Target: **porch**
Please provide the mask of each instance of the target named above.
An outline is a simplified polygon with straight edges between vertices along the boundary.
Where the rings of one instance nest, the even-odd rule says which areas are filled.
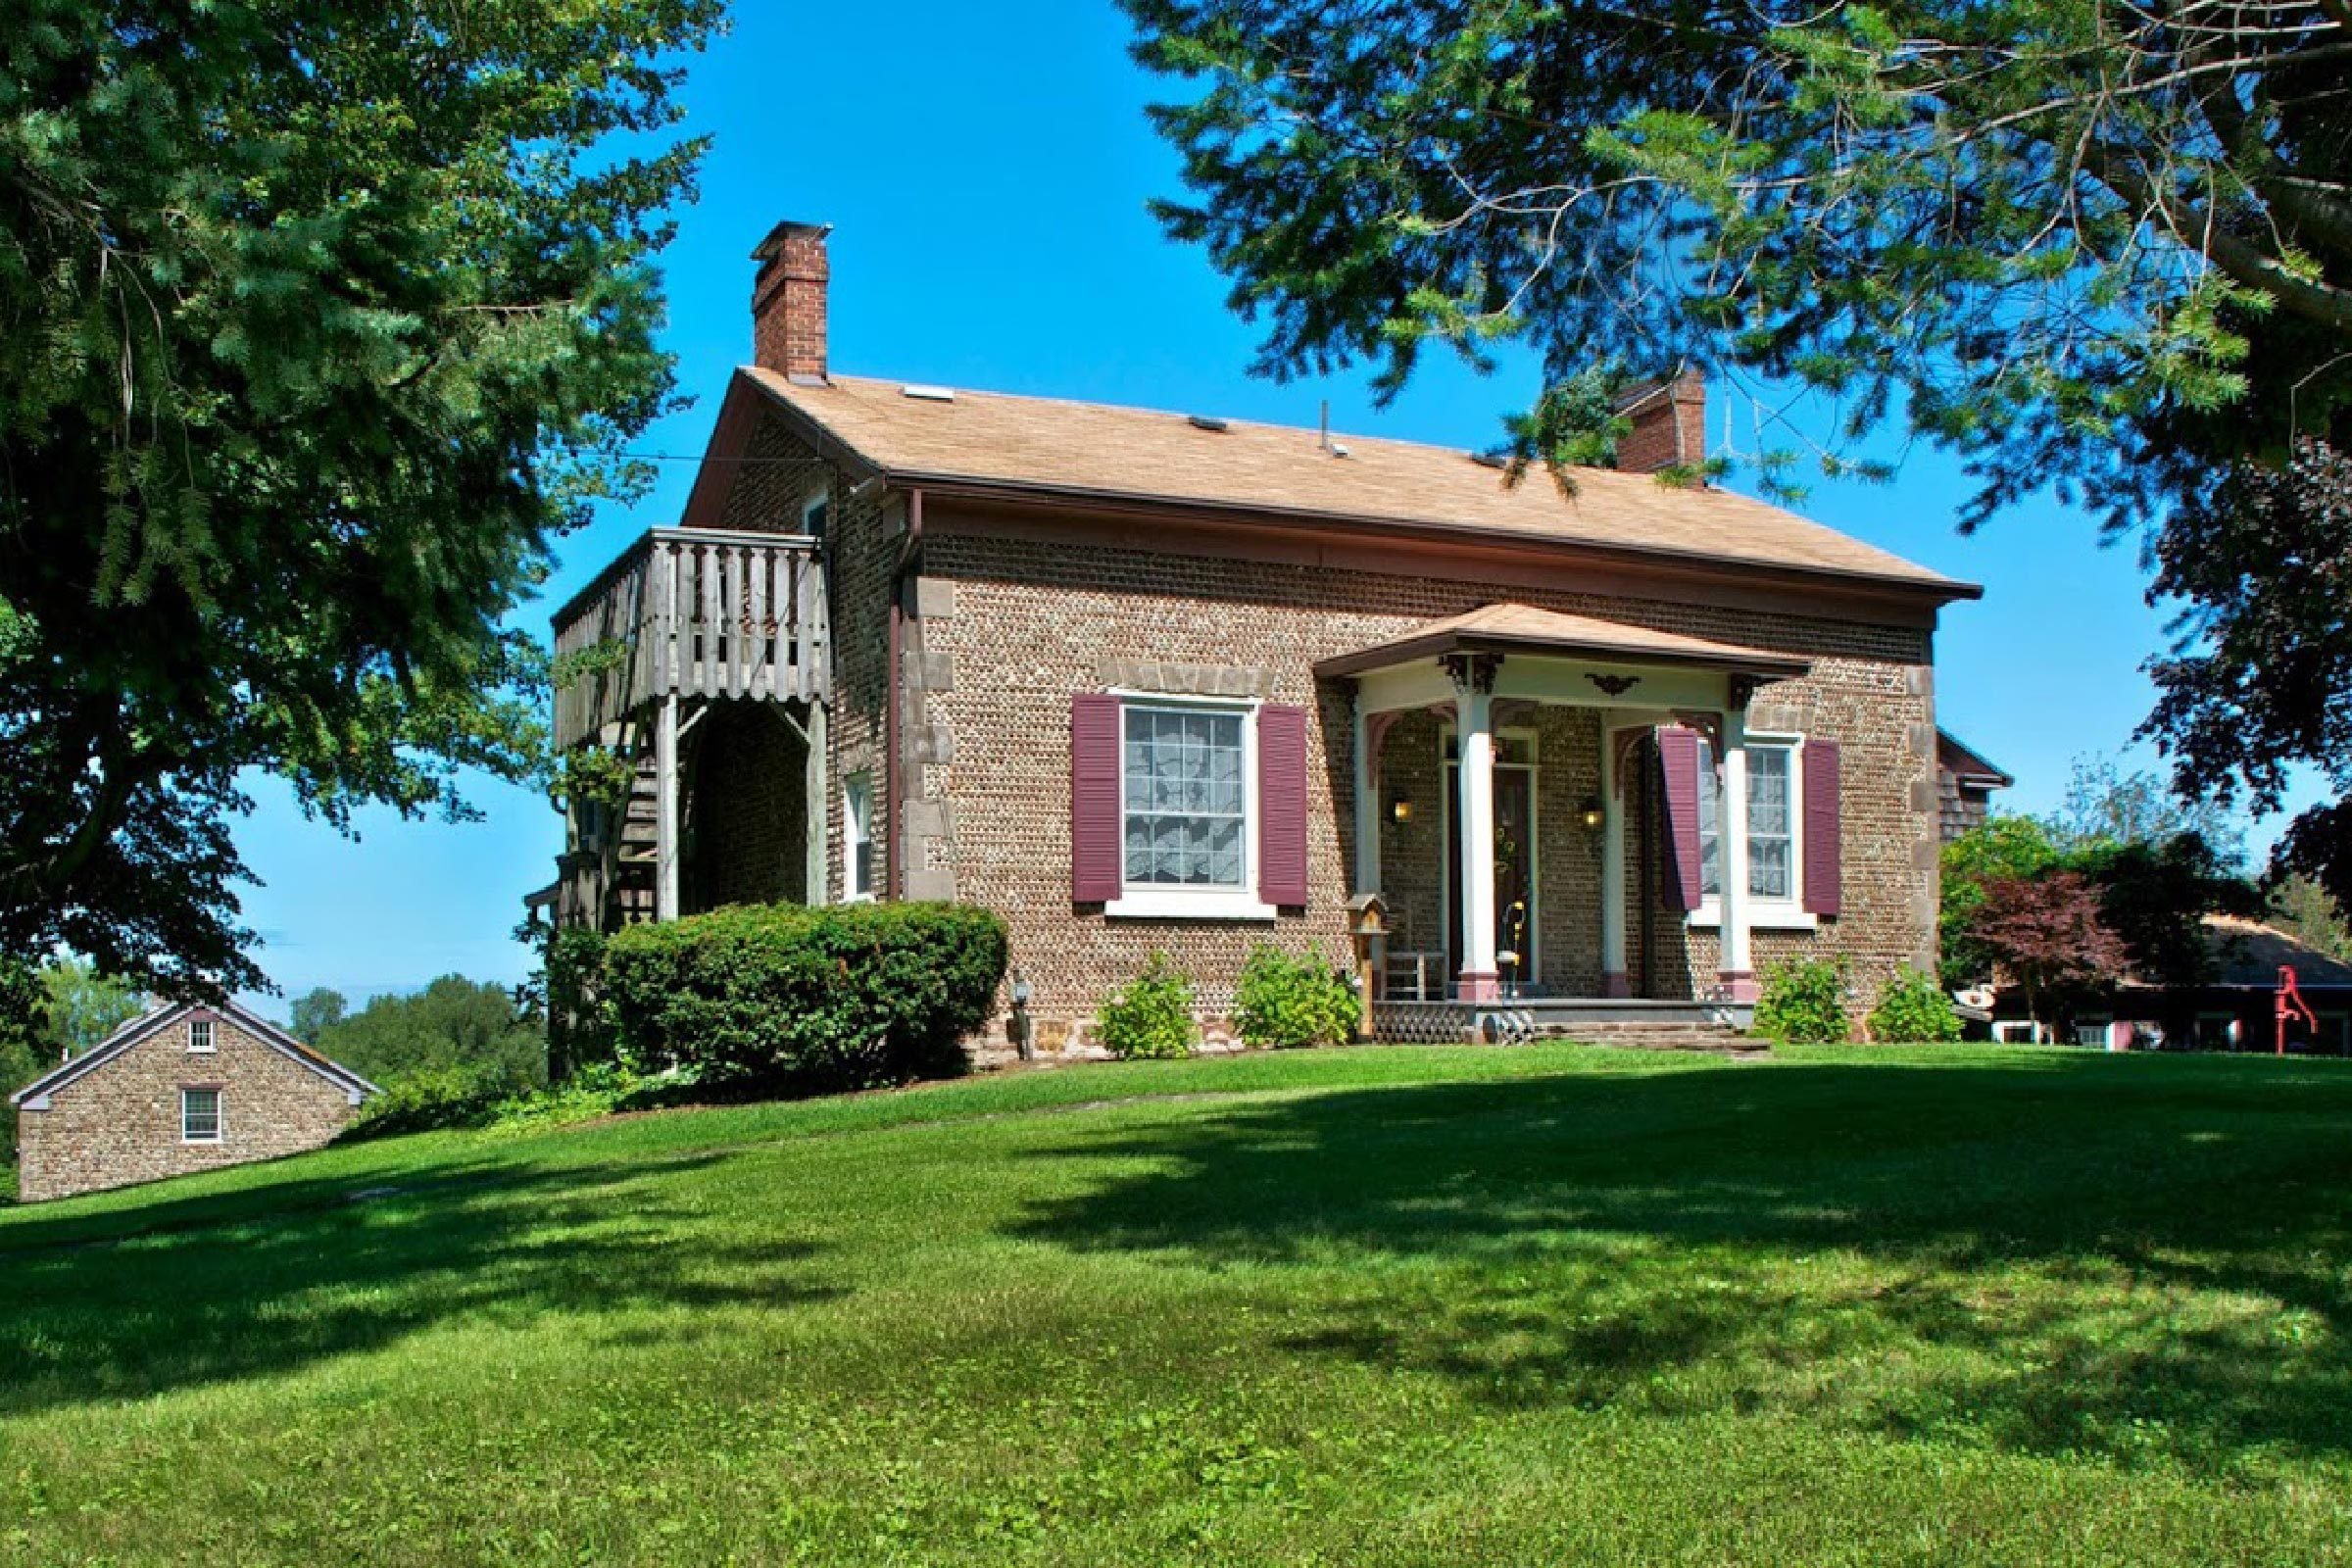
[[[1806,673],[1805,659],[1522,606],[1494,605],[1320,663],[1317,674],[1348,683],[1353,693],[1353,891],[1381,896],[1389,915],[1376,965],[1375,1022],[1384,1039],[1515,1038],[1642,1027],[1723,1033],[1748,1024],[1757,991],[1751,964],[1751,873],[1767,887],[1792,884],[1797,803],[1787,766],[1777,759],[1751,815],[1747,705],[1759,685]]]
[[[557,659],[553,736],[559,754],[602,748],[626,776],[621,800],[577,797],[569,803],[567,844],[550,899],[558,925],[602,928],[744,899],[803,898],[823,883],[824,723],[830,689],[830,620],[818,541],[812,536],[655,527],[613,561],[553,617]],[[713,808],[728,799],[762,801],[767,813],[697,810],[703,795]]]

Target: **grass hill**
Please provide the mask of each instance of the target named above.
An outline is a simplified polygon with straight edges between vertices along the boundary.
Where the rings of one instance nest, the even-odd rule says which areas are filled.
[[[0,1210],[0,1563],[2342,1563],[2352,1544],[2352,1069],[2314,1060],[2118,1058],[2050,1051],[1790,1052],[1757,1064],[1548,1049],[1344,1051],[1031,1074],[835,1101],[646,1116],[557,1132],[420,1136],[63,1204]]]

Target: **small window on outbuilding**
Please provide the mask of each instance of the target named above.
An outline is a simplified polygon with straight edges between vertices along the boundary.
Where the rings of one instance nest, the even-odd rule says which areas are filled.
[[[182,1142],[192,1144],[220,1143],[222,1136],[221,1091],[216,1087],[188,1087],[181,1090]]]
[[[191,1020],[188,1026],[188,1054],[210,1054],[216,1052],[214,1020],[202,1018]]]

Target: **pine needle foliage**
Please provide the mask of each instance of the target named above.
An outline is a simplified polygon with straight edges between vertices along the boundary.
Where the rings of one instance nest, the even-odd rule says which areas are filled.
[[[0,952],[69,946],[113,972],[174,991],[256,986],[234,889],[245,874],[228,828],[249,808],[248,781],[272,774],[336,828],[367,805],[466,817],[464,773],[534,780],[542,766],[544,656],[507,617],[546,575],[550,541],[647,480],[622,450],[672,399],[655,262],[704,146],[674,130],[682,64],[721,24],[719,0],[0,0]]]

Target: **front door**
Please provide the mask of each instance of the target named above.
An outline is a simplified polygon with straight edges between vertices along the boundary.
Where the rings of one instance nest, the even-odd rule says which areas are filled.
[[[1495,945],[1499,977],[1507,995],[1533,982],[1536,971],[1536,906],[1534,846],[1534,771],[1528,765],[1498,762],[1494,769],[1494,821]],[[1461,871],[1459,835],[1449,822],[1446,838],[1448,861],[1447,975],[1457,977],[1461,969]],[[1450,764],[1446,770],[1447,802],[1458,802],[1458,773]]]

